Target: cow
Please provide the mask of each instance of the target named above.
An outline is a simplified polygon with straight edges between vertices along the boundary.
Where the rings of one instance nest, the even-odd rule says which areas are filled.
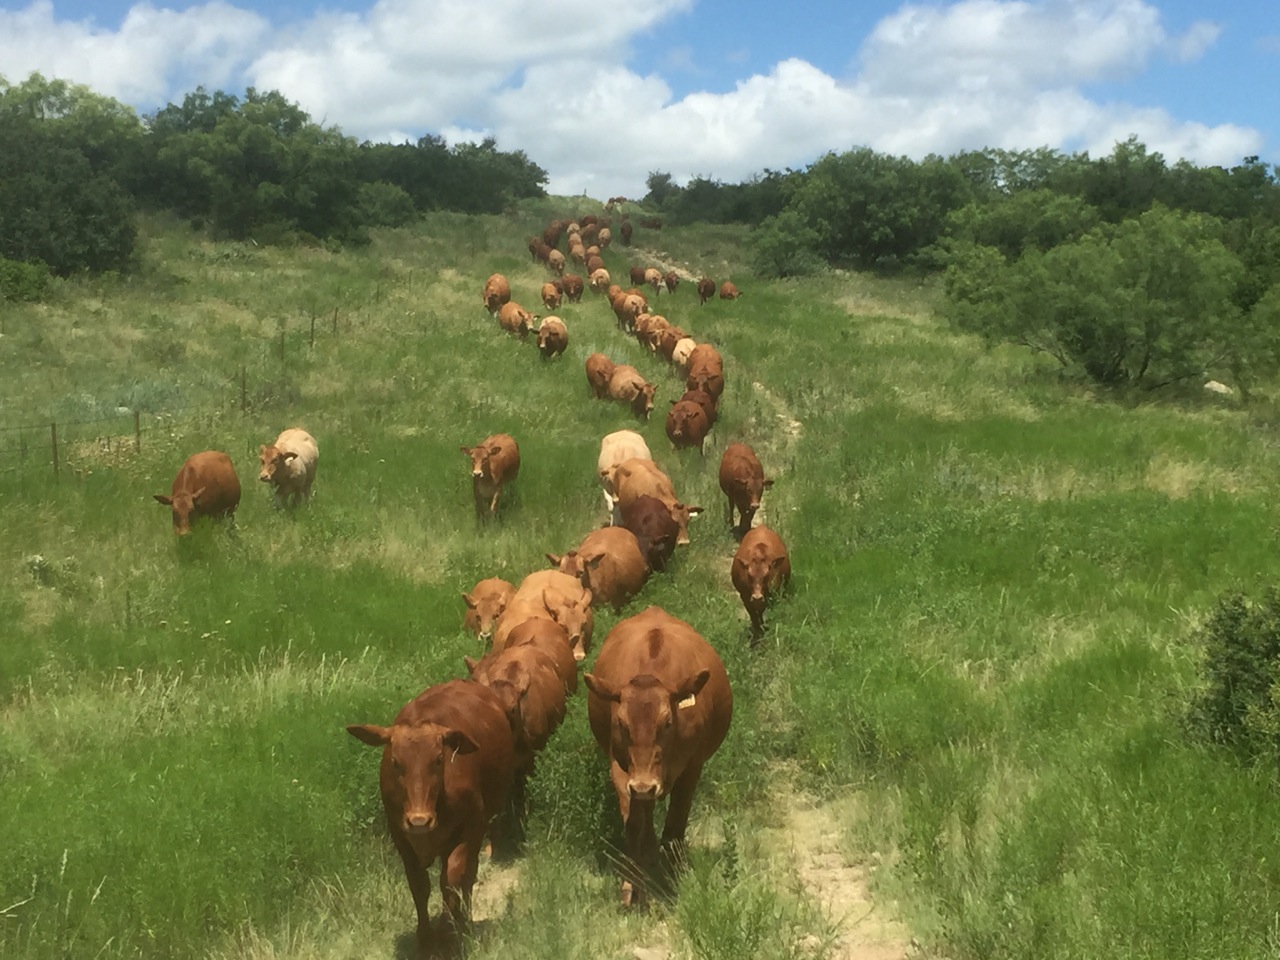
[[[548,251],[547,261],[548,267],[558,276],[564,273],[566,266],[566,259],[564,254],[557,249],[552,249]]]
[[[620,330],[629,331],[634,329],[636,319],[646,310],[647,304],[642,296],[627,293],[622,295],[612,302],[612,307]]]
[[[495,627],[493,645],[495,650],[504,648],[514,629],[530,618],[539,618],[553,621],[564,627],[568,634],[575,661],[582,662],[590,648],[594,626],[594,615],[591,607],[592,595],[577,578],[551,569],[532,572],[524,578]]]
[[[588,356],[585,362],[586,377],[593,396],[597,399],[605,399],[609,394],[609,386],[615,367],[612,360],[602,353],[597,352]]]
[[[741,442],[728,445],[722,456],[719,468],[719,485],[727,498],[727,522],[741,538],[751,527],[753,519],[759,508],[764,489],[772,486],[774,480],[765,478],[762,465],[751,447]],[[734,526],[735,509],[739,518],[738,526]]]
[[[278,507],[290,506],[295,508],[299,503],[309,501],[318,463],[318,447],[314,438],[306,431],[300,428],[289,428],[280,433],[273,444],[260,446],[260,465],[259,481],[272,485],[274,503]]]
[[[633,533],[649,567],[653,570],[665,570],[667,564],[673,555],[679,535],[679,526],[672,518],[669,510],[662,501],[653,496],[643,495],[627,503],[621,510],[621,525]]]
[[[552,221],[544,230],[540,240],[549,248],[553,249],[558,247],[565,224],[561,221]]]
[[[598,457],[598,475],[604,491],[606,510],[612,514],[614,497],[613,474],[617,465],[629,459],[635,458],[652,459],[650,451],[645,440],[639,433],[629,430],[619,430],[602,437],[600,453]]]
[[[578,680],[578,662],[575,658],[571,639],[567,630],[557,622],[539,617],[531,617],[517,624],[508,632],[504,649],[528,644],[536,647],[549,657],[553,662],[567,694],[571,695],[576,692]]]
[[[602,228],[598,231],[597,238],[597,242],[602,249],[606,248],[611,244],[612,236],[610,229],[606,228]]]
[[[736,300],[740,295],[738,288],[731,281],[724,281],[719,288],[719,297],[723,300]]]
[[[716,290],[716,286],[714,280],[703,276],[698,282],[697,287],[697,291],[699,299],[699,304],[702,305],[706,302],[714,297]]]
[[[464,616],[464,628],[483,641],[488,642],[491,638],[496,621],[506,607],[515,592],[514,586],[506,580],[499,578],[486,578],[476,583],[470,593],[463,592],[462,598],[466,608]]]
[[[584,291],[584,283],[583,278],[575,274],[565,274],[562,279],[564,296],[571,303],[576,303],[580,302]]]
[[[765,608],[770,598],[777,596],[790,579],[791,569],[786,547],[780,537],[769,527],[762,525],[750,529],[743,537],[731,563],[731,579],[751,620],[751,640],[753,647],[763,634]]]
[[[194,521],[202,516],[216,519],[233,518],[241,496],[240,482],[230,457],[225,452],[209,450],[190,455],[173,479],[170,495],[153,495],[156,501],[171,508],[173,530],[176,535],[188,535]]]
[[[585,268],[590,276],[601,270],[605,270],[605,264],[602,258],[598,254],[592,254],[588,247]]]
[[[690,401],[701,406],[706,414],[709,425],[714,426],[718,417],[716,400],[703,390],[693,389],[682,394],[678,401]]]
[[[636,416],[647,420],[652,410],[656,388],[653,384],[648,383],[634,366],[624,364],[615,365],[609,383],[608,390],[610,398],[628,403]]]
[[[610,285],[611,279],[607,270],[602,266],[594,270],[588,269],[590,287],[594,293],[602,293],[606,291]]]
[[[694,370],[691,366],[691,371],[687,376],[685,384],[687,391],[700,391],[710,396],[717,405],[725,387],[725,381],[722,371],[711,369]]]
[[[660,291],[663,279],[663,275],[661,271],[656,268],[647,268],[644,273],[644,282],[653,288],[656,297]]]
[[[548,359],[564,353],[568,344],[568,334],[566,326],[559,317],[544,317],[540,324],[537,333],[537,346],[543,358]]]
[[[659,333],[656,349],[666,360],[673,361],[675,346],[682,340],[687,338],[687,334],[680,326],[668,325]]]
[[[679,500],[669,477],[650,459],[633,458],[618,465],[614,470],[615,508],[619,519],[624,516],[628,504],[642,496],[652,496],[661,501],[678,528],[677,545],[689,544],[688,525],[692,517],[702,512],[702,507],[688,505]]]
[[[665,427],[667,435],[677,450],[692,447],[698,447],[700,454],[705,455],[704,443],[711,426],[703,406],[691,400],[679,400],[672,403],[667,415]]]
[[[669,294],[674,294],[680,282],[680,276],[674,271],[669,271],[664,274],[663,279],[664,284]]]
[[[629,269],[629,273],[630,281],[633,286],[639,286],[645,284],[645,267],[632,265]]]
[[[496,515],[498,501],[504,485],[516,479],[520,466],[520,457],[517,442],[508,434],[497,434],[489,437],[474,447],[459,447],[460,451],[471,459],[472,467],[473,493],[477,517]]]
[[[421,957],[435,953],[428,909],[431,884],[427,871],[437,858],[441,862],[440,883],[446,916],[456,929],[467,922],[480,852],[492,820],[505,808],[514,776],[514,738],[498,694],[484,685],[465,680],[452,680],[426,689],[401,709],[390,726],[352,724],[345,729],[366,745],[383,747],[379,778],[381,797],[391,839],[401,859],[417,915],[416,943]]]
[[[724,664],[713,648],[692,626],[655,606],[618,623],[608,634],[592,671],[583,676],[588,689],[588,718],[595,741],[610,760],[610,778],[617,796],[626,839],[628,874],[621,887],[624,906],[644,904],[648,882],[659,866],[660,850],[654,824],[657,801],[669,797],[661,843],[678,857],[682,851],[693,799],[704,765],[724,740],[732,720],[733,697]]]
[[[673,346],[670,361],[687,376],[688,365],[690,354],[697,344],[693,338],[687,336],[682,338]]]
[[[509,333],[517,335],[523,340],[533,327],[533,322],[538,318],[514,301],[509,301],[500,308],[498,317],[501,328]]]
[[[649,573],[649,566],[635,534],[622,526],[609,526],[592,531],[586,535],[578,547],[561,556],[546,554],[551,564],[562,572],[577,577],[592,594],[593,602],[609,603],[617,612],[642,589]]]
[[[620,226],[620,232],[624,245],[630,245],[633,233],[633,227],[630,221],[624,220]]]
[[[519,831],[525,813],[526,783],[535,766],[537,753],[543,749],[564,718],[567,706],[565,688],[552,659],[536,647],[527,644],[489,653],[479,662],[469,657],[463,658],[473,679],[493,691],[501,703],[513,736],[514,771],[511,793],[514,828]]]
[[[543,283],[540,291],[543,304],[548,311],[552,311],[557,309],[561,306],[563,295],[561,290],[553,282]]]
[[[482,303],[491,315],[496,315],[504,304],[510,301],[511,295],[509,283],[501,273],[494,273],[488,279],[485,284],[482,296]]]

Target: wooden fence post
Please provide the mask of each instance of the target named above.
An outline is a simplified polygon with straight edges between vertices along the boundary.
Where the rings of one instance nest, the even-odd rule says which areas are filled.
[[[316,318],[313,311],[310,318],[310,336],[309,345],[310,349],[314,349]]]
[[[50,426],[51,436],[51,444],[53,468],[56,480],[59,475],[59,465],[58,446],[56,422],[51,422]]]
[[[240,408],[242,413],[247,412],[247,386],[246,367],[242,364],[240,372]]]
[[[133,414],[135,435],[135,452],[140,454],[141,443],[140,414],[138,410],[134,410]]]
[[[335,337],[338,331],[338,307],[335,306],[332,321],[332,332]]]
[[[283,365],[285,361],[285,341],[286,333],[282,328],[280,335],[280,344],[279,351],[281,364]]]

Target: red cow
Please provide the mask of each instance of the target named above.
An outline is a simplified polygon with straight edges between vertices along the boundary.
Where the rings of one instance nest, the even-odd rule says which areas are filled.
[[[584,291],[584,282],[581,276],[574,274],[565,274],[562,279],[564,296],[572,303],[576,303],[580,302]]]
[[[689,401],[700,405],[706,414],[709,424],[713,426],[717,419],[717,405],[715,399],[703,390],[686,390],[678,400],[683,401]]]
[[[731,281],[726,281],[719,287],[719,297],[723,300],[736,300],[740,295],[738,288]]]
[[[461,452],[471,458],[472,466],[473,492],[477,516],[482,517],[487,512],[491,516],[496,514],[497,506],[503,486],[518,476],[520,461],[518,445],[509,434],[491,435],[475,447],[459,447]]]
[[[613,361],[604,354],[597,352],[589,355],[585,362],[586,377],[593,396],[597,399],[605,399],[609,394],[609,386],[615,367]]]
[[[564,353],[568,344],[568,332],[564,323],[559,317],[547,317],[542,320],[538,329],[537,346],[543,358],[548,359]]]
[[[791,569],[786,547],[779,536],[767,526],[760,525],[745,534],[734,556],[731,567],[731,579],[751,619],[751,633],[753,646],[763,634],[765,608],[770,598],[777,595],[790,579]]]
[[[496,315],[503,305],[510,301],[511,295],[509,283],[505,277],[498,272],[489,277],[485,284],[482,296],[482,301],[485,307],[491,315]]]
[[[680,281],[678,274],[674,271],[668,271],[663,278],[664,284],[669,294],[673,294],[676,290]]]
[[[740,537],[751,528],[752,521],[759,507],[764,489],[772,486],[774,480],[765,478],[762,465],[750,446],[740,443],[729,444],[722,456],[719,471],[719,484],[727,499],[727,522],[733,527],[735,509],[740,519],[735,530]]]
[[[628,403],[636,416],[647,420],[652,410],[656,387],[652,384],[648,383],[635,367],[623,363],[614,367],[609,383],[608,390],[610,398]]]
[[[666,505],[654,496],[642,495],[632,500],[621,508],[621,521],[623,526],[634,534],[650,568],[654,570],[664,570],[674,551],[679,537],[680,529]]]
[[[176,475],[169,495],[153,495],[156,501],[171,508],[174,534],[184,535],[190,532],[192,522],[200,517],[223,518],[233,517],[241,496],[241,488],[233,463],[226,453],[211,450],[194,454],[187,459]]]
[[[498,317],[501,328],[509,333],[517,335],[523,340],[533,327],[533,321],[538,318],[514,301],[509,301],[500,308]]]
[[[543,283],[541,290],[541,298],[545,308],[549,311],[558,309],[561,305],[563,295],[561,289],[553,282]]]
[[[578,679],[578,662],[574,657],[572,641],[567,630],[556,621],[532,617],[513,627],[507,635],[505,649],[525,645],[534,646],[551,659],[567,693],[571,695],[576,691]]]
[[[620,232],[624,245],[630,245],[633,233],[633,227],[630,221],[624,220],[620,226]]]
[[[514,585],[500,578],[487,578],[476,583],[471,592],[461,594],[466,608],[464,619],[464,628],[486,643],[491,638],[496,621],[506,607],[515,591]]]
[[[547,553],[548,560],[563,573],[578,577],[585,587],[591,591],[593,602],[603,602],[612,605],[616,612],[641,590],[649,574],[649,566],[636,536],[623,526],[608,526],[593,531],[586,536],[577,548],[560,557]]]
[[[639,286],[645,284],[645,267],[632,265],[629,269],[630,280],[633,286]]]
[[[698,281],[697,290],[700,305],[704,304],[715,296],[716,286],[713,280],[709,278],[703,277]]]
[[[540,570],[525,576],[495,627],[492,649],[499,650],[506,646],[514,630],[527,620],[534,618],[552,621],[563,627],[567,633],[575,661],[584,660],[590,648],[594,626],[594,615],[591,607],[592,595],[577,578],[554,570]]]
[[[481,849],[492,820],[506,805],[514,773],[514,742],[499,696],[487,687],[470,681],[452,680],[427,689],[401,709],[389,727],[366,724],[347,726],[348,732],[366,745],[383,747],[379,778],[381,795],[391,839],[400,856],[417,914],[417,942],[420,955],[432,955],[434,948],[428,910],[431,883],[427,871],[437,858],[441,862],[440,881],[446,916],[457,927],[466,922]]]
[[[659,846],[654,824],[657,801],[670,797],[661,840],[678,854],[683,846],[694,795],[705,764],[723,742],[732,720],[733,696],[724,665],[714,649],[693,627],[654,606],[619,623],[608,634],[592,672],[583,675],[589,691],[588,714],[593,736],[610,761],[610,778],[616,793],[625,833],[627,862],[634,867],[622,887],[623,905],[642,904],[646,898],[646,881],[659,865]]]
[[[700,453],[705,455],[704,444],[710,429],[710,423],[702,405],[692,401],[674,401],[667,415],[665,427],[667,435],[676,449],[697,447]]]
[[[671,518],[678,526],[677,545],[689,544],[688,525],[692,517],[702,512],[702,507],[688,505],[679,500],[669,477],[650,459],[633,458],[618,465],[613,473],[617,508],[621,518],[630,503],[644,496],[655,497],[665,505]]]

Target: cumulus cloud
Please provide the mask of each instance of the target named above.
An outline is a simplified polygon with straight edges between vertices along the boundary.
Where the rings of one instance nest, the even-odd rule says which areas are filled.
[[[1166,31],[1157,8],[1145,0],[981,0],[905,5],[879,22],[859,47],[847,77],[838,78],[803,59],[786,59],[720,93],[694,92],[677,98],[663,74],[701,75],[690,48],[675,46],[645,74],[632,67],[631,43],[691,9],[695,0],[597,0],[587,16],[553,16],[521,0],[377,0],[364,12],[322,13],[272,33],[263,18],[219,0],[175,12],[141,3],[114,32],[54,19],[50,0],[36,0],[24,11],[0,14],[0,60],[14,79],[33,69],[75,80],[127,101],[174,98],[197,83],[279,89],[316,118],[361,138],[401,141],[436,132],[452,142],[495,136],[501,149],[520,149],[550,172],[552,192],[638,195],[650,170],[668,171],[680,182],[698,174],[736,182],[768,168],[802,167],[823,152],[861,146],[914,157],[981,147],[1087,149],[1096,156],[1133,133],[1170,158],[1186,157],[1200,163],[1234,163],[1262,146],[1258,132],[1229,124],[1210,126],[1173,117],[1164,110],[1094,100],[1083,92],[1090,84],[1138,76],[1158,58],[1182,65],[1200,58],[1219,36],[1219,27],[1203,21],[1176,35]]]

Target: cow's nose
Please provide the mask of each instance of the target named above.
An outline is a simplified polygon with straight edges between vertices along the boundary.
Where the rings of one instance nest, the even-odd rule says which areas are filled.
[[[633,800],[650,801],[658,799],[659,785],[657,781],[652,779],[631,779],[628,784],[628,790]]]
[[[580,662],[584,661],[586,656],[585,651],[581,650],[574,650],[573,656],[576,662]]]
[[[484,474],[481,470],[473,469],[472,473],[473,477],[480,477]]]
[[[411,813],[406,818],[407,827],[413,832],[417,832],[428,831],[434,827],[435,823],[435,818],[432,814],[426,813]]]

